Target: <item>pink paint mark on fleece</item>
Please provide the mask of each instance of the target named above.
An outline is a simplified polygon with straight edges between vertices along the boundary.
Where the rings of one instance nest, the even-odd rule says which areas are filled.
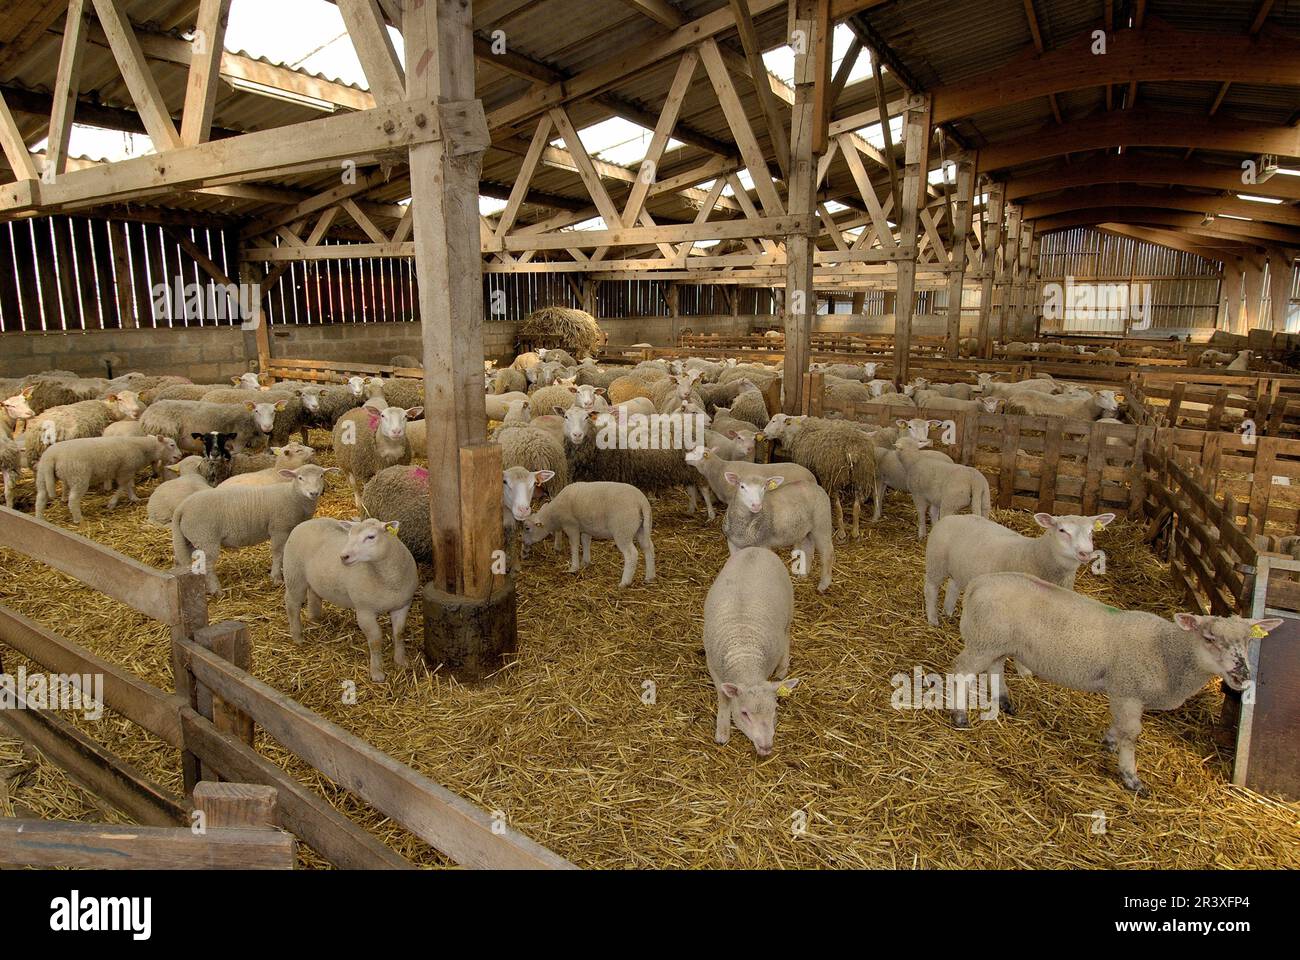
[[[368,414],[368,426],[371,431],[375,431],[377,428],[380,421],[380,415],[372,410]]]
[[[422,467],[413,467],[410,472],[411,476],[422,483],[427,483],[429,473],[427,469]]]

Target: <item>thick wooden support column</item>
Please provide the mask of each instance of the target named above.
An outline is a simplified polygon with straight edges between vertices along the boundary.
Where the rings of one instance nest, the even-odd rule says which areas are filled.
[[[896,261],[897,295],[895,308],[894,369],[896,383],[902,384],[908,380],[911,328],[915,304],[916,265],[919,246],[919,211],[926,198],[928,162],[931,125],[931,100],[924,96],[909,97],[904,117],[905,159],[901,188],[902,208],[899,218],[899,243],[907,255]]]
[[[1022,208],[1020,204],[1012,204],[1007,211],[1007,226],[1002,247],[1001,266],[998,282],[1000,293],[998,300],[998,340],[1004,344],[1008,341],[1009,317],[1013,308],[1014,288],[1018,271]]]
[[[1264,285],[1264,257],[1249,253],[1244,259],[1245,265],[1245,284],[1244,305],[1241,317],[1241,333],[1245,334],[1251,329],[1265,325],[1261,313]]]
[[[1037,326],[1031,322],[1033,281],[1036,269],[1036,252],[1038,245],[1035,235],[1035,226],[1033,222],[1022,223],[1021,229],[1014,316],[1015,328],[1014,335],[1018,338],[1032,338]]]
[[[1221,286],[1224,309],[1223,321],[1226,332],[1235,334],[1239,332],[1239,319],[1241,308],[1244,277],[1244,265],[1242,259],[1224,260]]]
[[[981,246],[982,265],[981,270],[981,289],[980,310],[978,323],[979,357],[992,358],[991,316],[994,298],[994,284],[1001,262],[1001,248],[1003,229],[1005,186],[1000,182],[989,185],[985,225]]]
[[[958,355],[960,338],[963,292],[967,259],[966,250],[971,227],[974,183],[973,154],[963,153],[956,158],[956,195],[953,212],[953,239],[950,254],[951,270],[948,275],[948,356],[955,359]]]
[[[804,404],[804,376],[810,360],[812,323],[818,306],[814,285],[814,269],[817,160],[814,150],[817,122],[816,85],[823,80],[818,70],[817,49],[827,38],[822,36],[817,0],[792,0],[792,31],[802,31],[806,41],[803,52],[795,57],[795,95],[791,117],[788,211],[791,215],[807,218],[808,228],[786,236],[787,265],[784,325],[785,341],[783,381],[785,414],[798,415]],[[756,180],[766,172],[750,170]]]
[[[1269,250],[1269,291],[1271,310],[1268,324],[1274,332],[1284,332],[1294,268],[1294,260],[1290,252],[1284,249],[1274,247]]]
[[[459,0],[437,0],[407,7],[403,19],[407,98],[461,102],[482,121],[482,137],[459,142],[447,138],[410,148],[412,231],[422,330],[434,576],[424,594],[425,649],[430,658],[477,676],[491,671],[515,644],[514,586],[493,574],[493,555],[503,541],[500,511],[501,471],[499,449],[484,449],[486,417],[482,384],[483,358],[480,236],[477,197],[483,153],[487,145],[486,122],[474,93],[475,69],[470,4]]]

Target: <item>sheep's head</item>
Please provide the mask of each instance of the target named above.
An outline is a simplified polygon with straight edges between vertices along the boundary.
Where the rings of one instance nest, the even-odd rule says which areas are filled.
[[[245,407],[252,412],[254,421],[258,429],[264,433],[271,433],[274,427],[274,421],[276,412],[284,409],[288,401],[281,400],[274,402],[246,402]]]
[[[1005,402],[1004,398],[988,397],[980,397],[978,400],[984,413],[997,413],[1001,412]]]
[[[1091,516],[1067,515],[1056,516],[1046,513],[1036,513],[1034,519],[1047,533],[1054,552],[1065,563],[1081,563],[1092,559],[1094,554],[1094,533],[1100,532],[1116,518],[1113,513]]]
[[[909,435],[919,442],[928,440],[931,426],[941,426],[943,421],[935,420],[929,420],[922,418],[915,418],[907,420],[899,419],[895,423],[901,428],[907,430]]]
[[[269,448],[275,458],[277,466],[292,468],[314,461],[315,451],[312,447],[293,441],[282,446]]]
[[[753,685],[742,685],[730,682],[721,683],[717,689],[728,699],[732,718],[738,727],[753,744],[757,754],[764,757],[771,754],[774,739],[778,698],[790,694],[799,683],[798,679],[789,678],[782,680],[770,681],[765,680]]]
[[[418,418],[423,412],[423,407],[414,407],[407,409],[396,407],[387,407],[379,413],[377,428],[377,432],[389,440],[401,440],[405,438],[407,421]]]
[[[764,437],[783,441],[792,439],[802,423],[804,417],[796,417],[785,414],[777,414],[771,418],[762,431]],[[717,412],[721,413],[721,407]]]
[[[397,537],[400,529],[400,521],[386,521],[371,518],[359,521],[335,520],[336,524],[347,533],[347,540],[338,558],[345,567],[372,561],[383,556],[388,545],[387,536]]]
[[[564,417],[563,433],[573,445],[578,446],[582,444],[594,427],[598,418],[605,415],[574,406],[562,411],[557,406],[556,411]]]
[[[1095,394],[1096,400],[1103,413],[1104,416],[1113,417],[1118,413],[1119,405],[1118,399],[1114,390],[1102,390]]]
[[[320,408],[320,388],[313,386],[299,387],[295,391],[301,400],[305,410],[311,413],[319,412]]]
[[[354,396],[360,397],[365,395],[366,383],[366,378],[359,376],[351,376],[347,378],[346,383],[349,389]]]
[[[4,400],[2,405],[5,413],[8,417],[16,421],[30,419],[36,415],[29,402],[30,391],[26,391]]]
[[[879,365],[877,362],[868,362],[863,364],[865,376],[869,380],[874,378]]]
[[[157,458],[167,465],[174,464],[181,460],[182,454],[176,442],[172,437],[156,434],[151,437],[158,443],[160,456]]]
[[[249,372],[236,377],[232,377],[232,384],[237,387],[244,389],[257,390],[261,390],[261,383],[259,375],[255,373]]]
[[[282,469],[278,472],[282,478],[292,482],[297,493],[306,499],[314,501],[323,493],[327,474],[341,472],[337,467],[323,468],[314,464],[308,464],[295,469]]]
[[[734,441],[739,459],[751,460],[754,455],[756,446],[756,438],[760,435],[758,432],[741,430],[728,431],[727,436]]]
[[[1252,639],[1261,639],[1284,622],[1279,618],[1257,619],[1206,616],[1178,613],[1173,619],[1180,628],[1193,634],[1197,660],[1204,669],[1220,676],[1235,690],[1242,690],[1252,681],[1249,663],[1249,646]]]
[[[762,511],[765,497],[767,493],[780,487],[784,482],[784,478],[779,476],[769,477],[744,477],[734,472],[729,471],[723,475],[728,483],[737,487],[737,497],[742,506],[752,513],[756,514]]]
[[[588,384],[577,386],[572,386],[572,379],[560,382],[567,385],[570,392],[574,394],[574,406],[587,410],[595,409],[598,397],[604,396],[606,392],[604,388]]]
[[[529,471],[523,467],[516,466],[503,471],[503,503],[517,521],[523,521],[532,515],[531,502],[536,491],[555,476],[554,470]]]

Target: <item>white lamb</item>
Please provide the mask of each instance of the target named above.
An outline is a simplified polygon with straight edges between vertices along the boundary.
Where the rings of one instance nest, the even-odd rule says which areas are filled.
[[[977,469],[959,464],[946,464],[922,455],[922,444],[928,445],[929,441],[919,442],[910,435],[899,438],[894,445],[907,475],[907,481],[918,515],[917,540],[925,540],[927,513],[932,522],[967,508],[974,514],[987,518],[990,507],[990,494],[986,478]]]
[[[322,601],[353,610],[369,646],[369,669],[372,680],[383,683],[383,634],[377,618],[388,614],[392,625],[395,664],[400,670],[409,666],[402,634],[418,584],[417,564],[398,536],[399,523],[371,518],[356,522],[317,517],[298,524],[289,535],[283,549],[285,600],[291,638],[296,645],[302,642],[301,610],[305,600],[310,620],[321,619]]]
[[[59,441],[46,448],[36,467],[36,517],[41,518],[47,503],[57,496],[56,484],[59,480],[65,484],[70,515],[75,524],[82,523],[81,499],[92,485],[111,481],[115,490],[107,505],[114,510],[125,493],[131,503],[140,502],[134,487],[135,477],[140,470],[151,466],[161,475],[162,466],[180,461],[180,451],[172,438],[152,435],[143,437],[94,437]]]
[[[222,589],[215,570],[221,547],[249,546],[271,540],[272,561],[270,574],[273,582],[281,582],[281,564],[284,545],[294,527],[314,514],[327,474],[341,471],[309,464],[288,473],[293,482],[268,486],[242,487],[198,491],[180,503],[172,517],[172,534],[174,557],[177,566],[206,574],[208,593],[219,593]]]
[[[723,531],[732,554],[747,547],[796,547],[794,560],[801,565],[805,574],[811,570],[814,557],[821,553],[821,574],[817,589],[824,593],[831,584],[834,553],[830,497],[817,483],[797,482],[786,485],[782,476],[766,476],[746,465],[741,469],[726,471],[725,480],[737,488],[724,518]]]
[[[638,562],[637,543],[645,556],[645,583],[651,583],[655,577],[655,557],[652,539],[652,513],[648,498],[634,486],[625,483],[596,481],[571,483],[549,502],[523,521],[523,542],[530,546],[550,535],[563,532],[568,539],[570,550],[569,572],[573,573],[590,564],[590,547],[593,539],[614,541],[624,560],[620,587],[630,586]],[[581,545],[581,565],[578,559]]]
[[[984,517],[969,515],[954,515],[941,519],[931,530],[926,550],[925,600],[927,620],[932,625],[938,626],[938,596],[941,586],[948,581],[943,610],[945,616],[953,615],[958,597],[975,577],[992,572],[1022,572],[1072,590],[1079,565],[1095,558],[1093,534],[1102,530],[1116,518],[1113,513],[1092,516],[1037,514],[1034,521],[1047,532],[1035,538],[1026,537]]]
[[[733,552],[709,590],[704,606],[703,640],[707,664],[717,694],[716,743],[727,744],[733,721],[753,744],[759,756],[769,756],[773,747],[778,697],[788,695],[798,684],[798,679],[788,679],[790,663],[789,633],[794,610],[793,587],[784,563],[770,549],[755,546]]]

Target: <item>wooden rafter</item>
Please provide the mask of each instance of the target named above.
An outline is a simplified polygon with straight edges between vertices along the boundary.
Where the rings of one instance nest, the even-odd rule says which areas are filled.
[[[69,0],[51,111],[45,169],[48,175],[60,175],[66,171],[68,151],[77,101],[81,67],[84,54],[86,29],[90,12],[85,0]]]
[[[93,0],[100,22],[136,108],[158,153],[182,146],[182,142],[130,21],[122,5],[122,0]]]
[[[188,147],[207,141],[210,134],[218,89],[218,79],[231,0],[203,0],[200,4],[194,42],[194,51],[189,68],[180,140]]]
[[[750,125],[732,80],[715,41],[709,39],[700,44],[700,55],[723,110],[724,115],[752,178],[755,190],[767,216],[778,216],[784,213],[784,207],[768,172],[767,162]]]

